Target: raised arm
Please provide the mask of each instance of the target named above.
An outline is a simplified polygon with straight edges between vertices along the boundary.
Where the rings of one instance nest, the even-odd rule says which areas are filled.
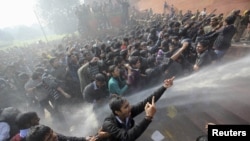
[[[184,50],[188,47],[189,43],[188,42],[184,42],[182,45],[182,47],[174,54],[170,57],[171,59],[175,61],[176,60],[177,60]]]
[[[169,88],[173,85],[173,81],[175,77],[172,77],[172,78],[164,80],[164,81],[163,85],[159,88],[152,94],[149,96],[144,100],[140,102],[133,106],[132,107],[131,112],[131,116],[132,118],[143,112],[144,110],[145,105],[149,102],[151,102],[153,97],[154,97],[154,101],[157,102],[163,94],[167,88]]]

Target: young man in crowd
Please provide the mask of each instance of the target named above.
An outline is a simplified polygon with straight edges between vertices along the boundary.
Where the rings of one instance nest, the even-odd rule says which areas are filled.
[[[104,138],[108,136],[108,134],[104,132],[99,132],[97,136],[81,137],[71,137],[62,135],[55,132],[49,127],[44,125],[37,125],[32,127],[31,127],[27,135],[26,140],[27,141],[96,141],[98,139]]]
[[[195,65],[194,63],[193,69],[194,71],[198,71],[201,67],[203,67],[212,63],[212,54],[210,54],[214,52],[208,50],[209,41],[207,40],[200,40],[197,45],[196,48],[197,55]]]
[[[25,112],[27,113],[22,113],[17,116],[15,122],[16,120],[16,123],[20,131],[20,132],[13,137],[12,137],[10,141],[24,141],[30,127],[37,125],[39,125],[40,118],[38,116],[36,112]]]
[[[84,99],[89,103],[91,103],[95,105],[97,104],[98,105],[102,103],[101,101],[105,100],[109,95],[108,88],[106,84],[106,80],[107,81],[104,75],[100,73],[99,73],[95,75],[95,80],[91,83],[86,86],[84,90],[83,95]]]
[[[12,107],[5,107],[7,108],[0,109],[0,141],[10,141],[8,140],[12,138],[12,137],[18,133],[18,128],[16,124],[15,125],[15,120],[18,114],[22,112],[19,111],[19,109]]]
[[[128,141],[133,141],[137,139],[146,129],[151,122],[156,112],[155,102],[158,101],[163,94],[167,88],[171,87],[173,84],[174,76],[173,78],[164,80],[164,84],[152,94],[144,100],[140,102],[135,105],[131,106],[128,101],[123,97],[116,95],[112,98],[109,104],[112,114],[108,117],[105,118],[102,128],[102,131],[109,133],[110,135],[107,140]],[[146,114],[145,116],[137,126],[135,126],[135,122],[133,118],[135,117],[144,111],[144,109]]]

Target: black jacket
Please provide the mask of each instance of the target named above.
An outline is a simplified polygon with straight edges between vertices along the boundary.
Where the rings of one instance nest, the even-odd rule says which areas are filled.
[[[214,38],[215,36],[216,38],[213,45],[214,48],[220,50],[227,50],[231,45],[231,41],[233,37],[236,32],[236,27],[235,29],[234,25],[229,25],[220,30],[211,34],[206,37],[205,38],[210,40]]]
[[[108,132],[111,136],[106,140],[111,141],[133,141],[137,139],[146,129],[151,122],[152,121],[144,118],[138,123],[140,124],[135,125],[133,118],[144,111],[144,108],[147,102],[150,102],[151,104],[152,98],[154,95],[155,97],[155,101],[159,100],[159,99],[163,94],[167,88],[161,87],[158,89],[152,94],[144,100],[131,107],[131,116],[128,121],[128,127],[126,128],[124,124],[120,123],[116,118],[114,114],[112,114],[108,117],[105,118],[104,122],[102,127],[103,131]]]
[[[96,101],[107,98],[109,94],[108,89],[107,90],[106,86],[104,86],[101,88],[94,88],[97,87],[95,83],[95,81],[91,83],[86,86],[83,93],[83,96],[87,102],[92,103],[93,103],[95,99]]]

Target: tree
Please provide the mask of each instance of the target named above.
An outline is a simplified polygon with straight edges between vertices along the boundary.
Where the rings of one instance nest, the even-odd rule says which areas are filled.
[[[38,11],[36,11],[38,19],[43,21],[42,22],[42,23],[49,27],[52,30],[59,34],[64,33],[69,33],[73,32],[77,30],[77,19],[75,13],[75,7],[79,5],[81,5],[80,4],[79,0],[38,0],[38,4],[37,5]]]

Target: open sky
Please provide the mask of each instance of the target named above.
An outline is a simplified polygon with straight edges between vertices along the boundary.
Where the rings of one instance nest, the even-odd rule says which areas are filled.
[[[11,27],[19,25],[24,25],[28,26],[33,24],[38,22],[37,21],[34,12],[34,6],[36,2],[36,0],[0,0],[0,28]]]

